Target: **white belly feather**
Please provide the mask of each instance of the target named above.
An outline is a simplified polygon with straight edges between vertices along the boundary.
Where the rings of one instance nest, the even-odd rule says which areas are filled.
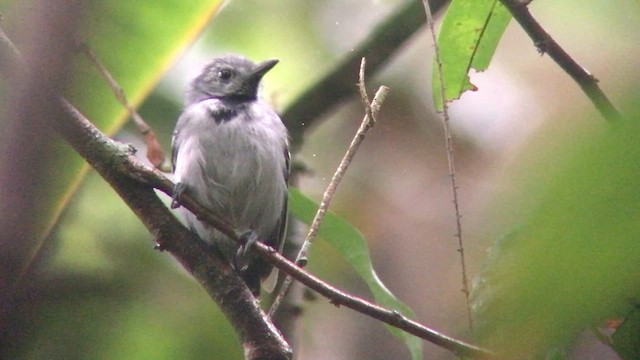
[[[185,184],[187,190],[205,205],[229,219],[239,231],[254,230],[261,240],[272,233],[280,219],[286,192],[286,181],[284,171],[286,166],[284,152],[287,140],[285,136],[284,126],[273,111],[260,101],[247,105],[248,114],[259,112],[260,116],[239,115],[227,121],[216,122],[209,114],[219,105],[218,100],[211,99],[187,107],[178,121],[188,121],[197,132],[183,137],[177,152],[175,174],[176,180]],[[225,239],[221,234],[209,228],[205,229],[192,214],[188,213],[185,217],[189,226],[195,229],[204,240],[213,243]]]

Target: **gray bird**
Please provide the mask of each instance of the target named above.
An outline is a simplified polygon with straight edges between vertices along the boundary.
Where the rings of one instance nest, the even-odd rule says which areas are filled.
[[[250,243],[246,246],[242,246],[208,225],[202,223],[187,209],[182,210],[186,225],[226,258],[239,273],[254,294],[259,295],[261,281],[270,278],[262,285],[270,292],[277,281],[277,273],[268,262],[246,251],[252,241],[258,240],[281,251],[283,245],[287,214],[287,185],[289,173],[288,133],[281,120],[268,104],[258,98],[259,85],[263,76],[279,62],[273,58],[256,64],[241,56],[228,55],[214,59],[190,85],[186,94],[186,107],[178,119],[172,141],[172,160],[176,186],[172,208],[178,207],[180,194],[186,192],[215,212],[224,216],[239,230],[245,232],[242,238]]]

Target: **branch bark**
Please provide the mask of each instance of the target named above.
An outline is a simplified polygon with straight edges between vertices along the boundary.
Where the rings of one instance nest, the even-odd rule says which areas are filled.
[[[138,162],[132,154],[132,148],[114,141],[104,135],[67,101],[59,97],[49,83],[44,82],[29,94],[38,104],[46,104],[60,116],[44,117],[38,121],[46,122],[54,129],[109,183],[153,235],[158,248],[170,252],[198,281],[215,301],[236,331],[244,349],[246,359],[291,359],[292,350],[271,322],[238,274],[224,262],[211,253],[205,244],[183,226],[159,199],[149,184],[144,181],[146,175],[152,174],[165,179],[164,184],[172,184],[169,180]],[[4,37],[0,43],[0,58],[13,58],[17,64],[22,62],[14,57],[18,53],[1,30],[0,36]],[[35,70],[28,68],[27,72]]]
[[[101,175],[114,189],[144,224],[155,239],[158,249],[168,251],[190,272],[216,302],[238,334],[245,352],[245,359],[289,359],[292,351],[263,311],[258,303],[237,273],[224,262],[212,254],[205,244],[183,226],[160,200],[150,186],[129,176],[127,170],[133,165],[137,171],[153,171],[146,168],[134,158],[128,148],[107,138],[75,109],[63,100],[63,105],[69,117],[64,121],[56,122],[53,126]]]

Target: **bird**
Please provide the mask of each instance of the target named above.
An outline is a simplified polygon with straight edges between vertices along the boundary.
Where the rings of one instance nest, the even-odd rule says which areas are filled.
[[[282,252],[287,223],[288,185],[290,165],[289,136],[286,127],[275,111],[258,96],[261,81],[264,75],[278,63],[278,59],[271,59],[256,63],[242,56],[233,54],[216,57],[187,87],[185,106],[177,121],[172,138],[172,163],[175,185],[171,208],[180,207],[180,195],[187,193],[214,212],[228,219],[234,227],[242,232],[241,239],[247,243],[242,245],[212,227],[198,220],[196,216],[184,208],[180,209],[186,225],[219,254],[236,270],[255,296],[259,296],[261,284],[270,293],[277,282],[277,271],[265,260],[247,250],[255,240],[260,241]]]

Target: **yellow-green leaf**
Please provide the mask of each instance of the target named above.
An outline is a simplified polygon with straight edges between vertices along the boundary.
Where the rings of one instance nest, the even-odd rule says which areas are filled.
[[[436,109],[442,111],[443,101],[441,87],[444,86],[444,101],[450,101],[459,98],[466,90],[476,90],[475,86],[470,82],[469,73],[472,67],[481,72],[487,68],[499,41],[511,18],[511,14],[501,4],[498,0],[453,0],[444,17],[438,38],[438,47],[440,60],[442,64],[442,82],[438,68],[438,64],[434,61],[432,76],[432,88]]]
[[[96,1],[88,2],[81,39],[89,45],[123,88],[130,102],[138,106],[181,52],[194,41],[221,5],[222,0],[190,0]],[[64,95],[93,122],[108,134],[113,135],[126,121],[126,112],[97,70],[82,53],[78,52],[74,60],[72,80]],[[83,160],[72,151],[67,144],[60,143],[57,153],[57,171],[50,176],[52,183],[57,184],[49,202],[44,205],[43,216],[47,224],[37,231],[43,240],[49,233],[88,169]],[[39,249],[34,249],[34,255]]]

